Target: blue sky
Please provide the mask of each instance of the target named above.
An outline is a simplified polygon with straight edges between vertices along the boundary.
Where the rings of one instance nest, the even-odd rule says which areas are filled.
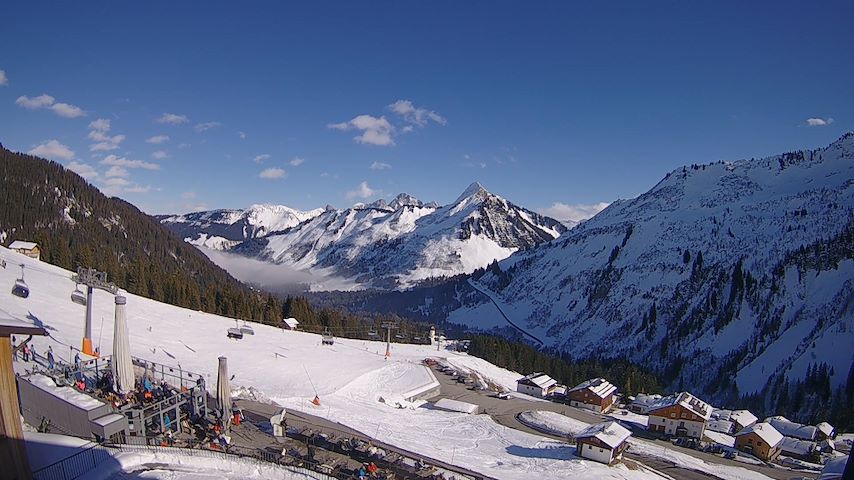
[[[183,212],[196,209],[245,207],[253,203],[278,203],[305,209],[331,204],[338,208],[406,191],[426,201],[451,202],[473,180],[518,204],[566,218],[594,210],[587,206],[644,193],[667,172],[682,165],[752,157],[826,145],[854,126],[854,29],[850,28],[854,5],[850,2],[646,2],[573,4],[569,2],[307,2],[302,6],[277,2],[58,2],[49,8],[29,2],[4,2],[0,67],[0,141],[9,149],[46,154],[86,175],[93,184],[152,213]]]

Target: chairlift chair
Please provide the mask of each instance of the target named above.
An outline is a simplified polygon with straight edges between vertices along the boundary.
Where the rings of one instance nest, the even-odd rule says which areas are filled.
[[[71,294],[71,301],[82,306],[86,306],[87,302],[87,298],[85,294],[79,289],[79,285],[77,285],[74,290]]]
[[[240,328],[230,327],[232,328],[228,328],[227,333],[227,337],[229,338],[242,339],[243,337],[243,333]]]
[[[325,329],[322,335],[322,344],[325,345],[333,345],[334,343],[334,338],[330,331],[328,329]]]
[[[24,266],[25,265],[21,264],[22,273],[21,278],[17,279],[16,280],[12,289],[12,294],[21,298],[28,298],[30,291],[24,279]]]
[[[254,335],[254,331],[252,327],[248,325],[244,322],[244,324],[238,329],[240,330],[242,334],[249,335]]]

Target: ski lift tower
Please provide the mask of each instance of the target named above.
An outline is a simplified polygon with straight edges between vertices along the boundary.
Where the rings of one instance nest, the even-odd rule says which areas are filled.
[[[390,348],[391,328],[397,328],[396,322],[383,322],[381,325],[382,328],[387,329],[387,347],[385,355],[386,359],[391,356]]]
[[[116,296],[119,288],[114,284],[107,281],[107,276],[106,272],[101,272],[91,268],[78,267],[77,274],[72,277],[72,280],[79,284],[87,286],[87,296],[85,326],[81,352],[91,356],[96,356],[92,346],[92,316],[94,289],[97,288],[111,293]]]

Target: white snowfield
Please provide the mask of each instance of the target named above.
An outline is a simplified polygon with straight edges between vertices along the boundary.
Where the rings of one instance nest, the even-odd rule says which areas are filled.
[[[437,352],[436,347],[393,345],[391,359],[384,359],[385,345],[379,342],[337,339],[331,348],[322,346],[318,335],[254,325],[255,334],[240,341],[226,338],[226,328],[234,326],[234,320],[164,304],[128,293],[126,310],[132,355],[204,375],[213,391],[216,379],[217,356],[226,355],[233,388],[265,397],[291,409],[317,414],[366,433],[365,434],[424,456],[437,458],[502,480],[582,478],[581,479],[638,479],[662,478],[647,470],[629,470],[624,464],[611,467],[574,457],[575,448],[564,443],[502,427],[488,417],[421,408],[396,408],[380,402],[379,397],[395,398],[432,380],[420,361],[429,355],[476,370],[483,361],[445,351]],[[83,332],[85,307],[72,303],[69,296],[74,289],[70,272],[0,247],[0,256],[7,262],[7,268],[0,269],[0,314],[44,326],[51,337],[36,337],[32,341],[42,355],[51,344],[56,357],[67,360],[70,355],[68,345],[80,346]],[[94,345],[99,345],[103,355],[111,354],[115,298],[106,292],[96,291],[94,300]],[[25,264],[25,278],[31,292],[27,300],[11,295],[11,287]],[[191,472],[164,474],[150,478],[212,478],[219,474],[226,478],[253,478],[235,469],[233,474],[216,473],[210,476],[193,477]],[[520,376],[494,367],[484,368],[484,374],[503,383]],[[309,402],[317,394],[322,404],[318,408]]]
[[[629,452],[642,456],[671,462],[680,467],[705,473],[721,478],[736,480],[769,480],[768,476],[745,468],[709,463],[664,445],[634,438],[628,438]],[[521,413],[518,419],[529,426],[557,435],[575,436],[589,426],[585,423],[565,416],[557,412],[541,411],[530,411]]]

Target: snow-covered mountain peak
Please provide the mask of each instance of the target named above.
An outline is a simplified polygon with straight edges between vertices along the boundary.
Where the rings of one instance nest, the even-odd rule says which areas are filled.
[[[400,193],[389,203],[389,207],[397,211],[400,208],[408,206],[416,207],[420,207],[424,206],[423,202],[413,196],[406,193]]]
[[[483,185],[476,181],[469,185],[461,194],[454,203],[457,204],[462,202],[472,197],[481,196],[489,193],[483,186]]]

